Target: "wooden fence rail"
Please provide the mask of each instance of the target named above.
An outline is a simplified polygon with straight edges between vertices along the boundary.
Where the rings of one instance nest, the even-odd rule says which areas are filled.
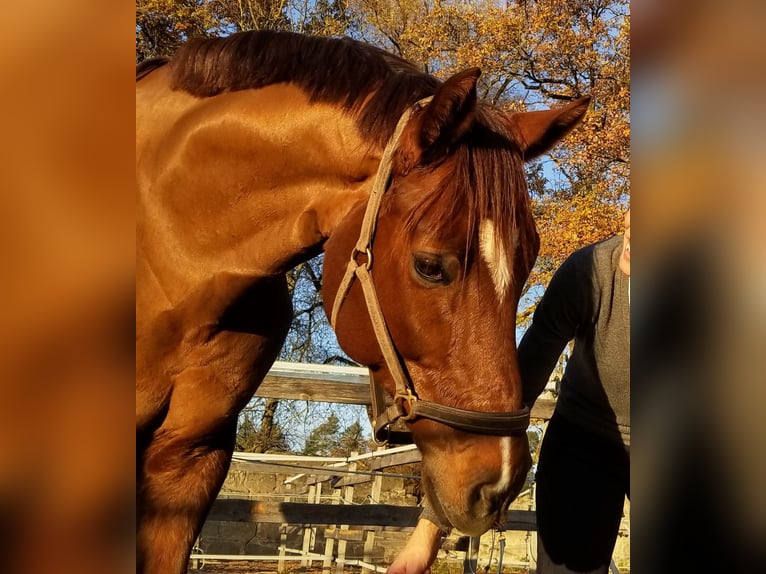
[[[316,525],[332,525],[343,524],[351,526],[366,526],[373,530],[413,528],[416,524],[421,511],[421,508],[386,504],[347,505],[288,502],[268,502],[235,498],[219,497],[213,505],[207,520],[244,522],[305,524]],[[535,511],[509,510],[502,530],[536,530]]]
[[[270,398],[314,401],[347,404],[371,405],[368,370],[362,367],[304,364],[276,361],[256,392],[256,396]],[[553,400],[539,399],[532,408],[531,419],[549,420],[555,404]]]

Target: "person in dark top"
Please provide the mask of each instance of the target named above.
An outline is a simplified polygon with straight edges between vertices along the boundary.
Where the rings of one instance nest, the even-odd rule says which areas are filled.
[[[627,210],[624,234],[585,247],[572,254],[555,273],[517,349],[525,403],[531,406],[542,392],[561,354],[568,343],[574,339],[572,355],[567,362],[554,412],[545,432],[536,473],[536,496],[538,539],[537,574],[607,573],[618,534],[625,498],[630,492],[629,454],[630,442],[630,214]],[[429,572],[438,550],[440,538],[450,526],[440,524],[432,510],[426,505],[416,528],[404,549],[389,568],[386,574],[423,574]]]

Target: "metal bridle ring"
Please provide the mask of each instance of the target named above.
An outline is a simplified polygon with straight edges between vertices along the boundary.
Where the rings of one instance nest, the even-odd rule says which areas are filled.
[[[354,248],[351,258],[359,266],[364,265],[358,262],[357,257],[361,254],[366,254],[367,260],[364,266],[369,271],[372,266],[373,257],[372,255],[371,248],[367,247],[364,251]]]

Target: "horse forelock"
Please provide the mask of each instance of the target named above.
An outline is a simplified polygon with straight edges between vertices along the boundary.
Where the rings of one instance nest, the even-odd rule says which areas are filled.
[[[224,38],[195,38],[180,47],[170,61],[171,87],[199,97],[211,97],[225,92],[260,88],[279,83],[292,83],[305,92],[309,101],[335,104],[356,118],[360,131],[364,137],[383,147],[393,132],[399,118],[408,106],[423,98],[433,94],[440,81],[419,70],[413,64],[373,46],[347,38],[328,38],[285,32],[262,30],[237,33]]]
[[[410,236],[421,225],[427,225],[433,235],[447,234],[460,218],[465,218],[466,267],[469,252],[476,250],[487,266],[499,301],[504,301],[515,281],[527,278],[514,278],[515,256],[528,257],[527,244],[534,241],[535,227],[527,189],[521,153],[503,124],[493,116],[492,107],[480,113],[480,121],[459,144],[452,157],[433,168],[442,171],[441,185],[423,190],[405,223],[405,228]]]

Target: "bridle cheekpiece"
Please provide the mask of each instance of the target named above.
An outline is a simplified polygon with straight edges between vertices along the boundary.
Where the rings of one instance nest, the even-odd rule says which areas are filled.
[[[358,280],[362,287],[371,323],[384,358],[395,384],[395,392],[392,403],[385,400],[384,392],[370,374],[373,416],[374,437],[377,442],[411,442],[403,440],[395,441],[391,437],[405,435],[407,431],[393,431],[395,423],[412,421],[420,417],[427,418],[467,432],[499,436],[506,436],[526,431],[530,420],[530,411],[526,406],[519,410],[507,412],[489,412],[468,410],[423,400],[418,397],[397,353],[381,310],[371,275],[373,261],[372,246],[382,198],[390,184],[393,154],[398,145],[401,134],[413,113],[428,104],[432,98],[428,97],[419,101],[405,111],[383,153],[366,209],[358,241],[352,251],[350,259],[338,289],[332,309],[331,324],[335,328],[341,307],[354,281]]]

